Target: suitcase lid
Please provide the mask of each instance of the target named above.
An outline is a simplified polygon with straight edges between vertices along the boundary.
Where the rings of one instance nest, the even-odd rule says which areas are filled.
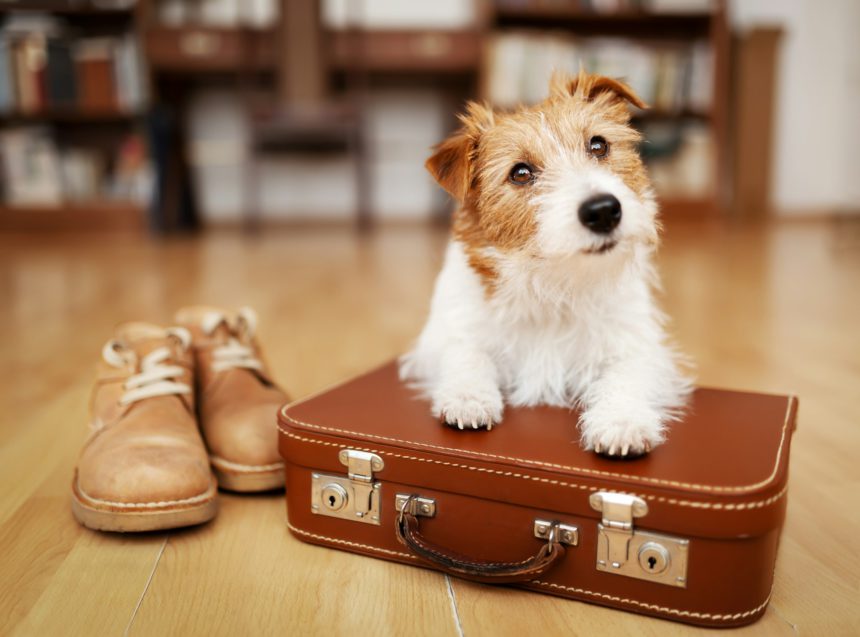
[[[600,519],[600,513],[589,507],[588,496],[598,490],[635,494],[648,502],[648,526],[683,531],[710,537],[740,536],[763,533],[781,525],[791,434],[794,430],[797,400],[793,397],[703,388],[695,390],[684,418],[671,426],[666,442],[641,458],[626,460],[609,459],[583,450],[578,444],[577,411],[551,407],[507,408],[502,422],[491,430],[459,430],[442,424],[431,415],[429,402],[398,379],[396,361],[284,408],[280,411],[281,451],[287,461],[318,470],[344,472],[332,448],[354,448],[379,454],[386,466],[373,477],[386,481],[471,495]]]

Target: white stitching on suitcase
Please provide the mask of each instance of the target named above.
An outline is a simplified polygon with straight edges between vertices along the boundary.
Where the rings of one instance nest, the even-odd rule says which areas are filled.
[[[752,615],[762,610],[769,603],[770,594],[762,604],[748,611],[731,614],[715,614],[681,610],[650,604],[627,598],[623,598],[615,596],[538,580],[531,580],[530,583],[543,587],[547,587],[609,600],[624,604],[628,604],[647,609],[682,617],[689,617],[698,619],[723,620],[736,620]],[[307,537],[366,550],[416,560],[420,558],[410,554],[316,534],[298,528],[288,522],[288,527],[294,532]]]
[[[584,490],[593,492],[600,491],[609,491],[621,493],[628,493],[614,489],[589,486],[512,472],[486,468],[398,454],[392,452],[360,447],[313,439],[300,436],[284,429],[279,426],[279,430],[286,436],[300,441],[327,446],[354,449],[403,459],[454,467],[474,471],[518,478]],[[774,503],[783,497],[787,491],[787,483],[778,493],[764,500],[739,503],[718,503],[684,500],[662,496],[656,496],[645,494],[633,494],[644,499],[680,506],[705,509],[726,510],[741,510],[763,508]]]
[[[591,591],[533,579],[530,583],[545,587],[564,590],[575,593],[582,594],[627,604],[632,604],[636,606],[660,612],[683,617],[688,617],[700,619],[723,620],[734,620],[743,618],[758,613],[768,605],[770,598],[770,593],[763,603],[751,610],[730,614],[715,614],[681,610],[650,604],[627,598],[622,598],[611,595]]]
[[[754,484],[734,487],[706,485],[630,475],[570,466],[474,451],[466,452],[474,455],[503,460],[511,460],[528,464],[581,472],[604,476],[629,479],[636,481],[717,492],[747,492],[768,484],[772,481],[777,472],[786,436],[791,409],[795,400],[794,396],[789,396],[788,402],[779,445],[773,470],[767,478]],[[360,433],[342,429],[313,424],[295,419],[287,413],[288,408],[298,405],[306,401],[298,401],[281,408],[281,414],[289,421],[301,426],[308,427],[318,430],[350,435],[431,448],[443,451],[463,451],[446,447],[372,434]]]

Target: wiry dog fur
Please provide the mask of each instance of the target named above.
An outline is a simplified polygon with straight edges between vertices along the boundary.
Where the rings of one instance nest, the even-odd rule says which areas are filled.
[[[616,455],[644,452],[664,440],[666,424],[682,405],[690,388],[666,339],[662,318],[651,293],[658,280],[651,259],[659,237],[654,196],[637,150],[638,134],[630,125],[628,103],[644,106],[628,86],[611,79],[582,72],[576,77],[553,77],[548,100],[510,113],[495,113],[485,105],[470,103],[461,129],[437,147],[426,165],[440,184],[462,204],[454,216],[452,236],[436,285],[429,317],[415,348],[401,359],[401,375],[427,389],[435,415],[460,428],[490,427],[501,421],[505,402],[515,406],[552,405],[581,407],[581,441],[584,447]],[[584,200],[599,193],[612,193],[622,203],[622,222],[609,234],[594,234],[579,221],[577,211]],[[510,182],[511,168],[523,161],[533,167],[535,179],[524,186]],[[589,152],[589,141],[597,135],[608,141],[609,152],[600,159]]]

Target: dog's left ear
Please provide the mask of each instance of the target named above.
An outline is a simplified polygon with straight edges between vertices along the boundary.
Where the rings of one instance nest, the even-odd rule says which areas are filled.
[[[553,75],[550,84],[550,95],[560,97],[579,97],[586,101],[592,101],[601,94],[608,94],[621,101],[625,101],[639,108],[646,109],[647,105],[633,90],[630,86],[623,82],[606,76],[590,74],[582,70],[574,77],[558,74]]]
[[[486,105],[468,102],[466,113],[460,116],[462,127],[443,142],[434,148],[434,153],[425,163],[426,167],[440,185],[453,197],[460,202],[464,201],[471,185],[473,174],[472,170],[481,136],[494,122],[493,111]]]

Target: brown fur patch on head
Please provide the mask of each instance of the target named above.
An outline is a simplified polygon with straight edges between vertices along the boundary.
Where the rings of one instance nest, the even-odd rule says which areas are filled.
[[[634,92],[630,86],[618,80],[604,76],[589,74],[581,69],[577,76],[572,77],[559,73],[554,73],[550,82],[550,97],[574,97],[586,101],[593,101],[599,96],[608,96],[611,102],[617,102],[624,106],[624,101],[642,109],[647,108],[646,103]],[[629,120],[629,112],[625,107],[623,111]]]
[[[491,251],[506,252],[528,249],[536,231],[534,194],[541,191],[541,173],[552,171],[562,157],[571,157],[584,166],[596,160],[622,178],[629,188],[642,197],[650,185],[637,150],[640,134],[629,126],[630,115],[628,103],[641,107],[646,106],[625,83],[602,76],[581,72],[575,77],[555,75],[550,86],[550,96],[539,104],[507,113],[493,113],[487,106],[470,103],[461,128],[437,148],[425,165],[444,189],[462,204],[453,219],[453,236],[464,245],[470,265],[481,275],[487,289],[491,292],[497,271]],[[514,185],[508,179],[512,168],[519,163],[527,163],[538,177],[530,185]],[[610,153],[600,160],[587,156],[587,146],[592,136],[601,136],[610,143]]]

